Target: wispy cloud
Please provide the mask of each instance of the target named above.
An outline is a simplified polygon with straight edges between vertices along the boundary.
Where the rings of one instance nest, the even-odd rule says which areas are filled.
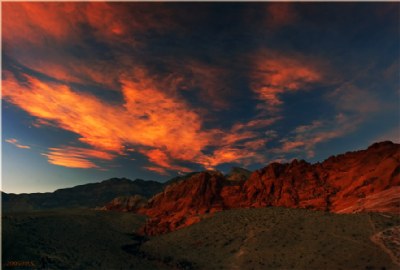
[[[116,156],[107,152],[92,149],[68,146],[60,148],[50,148],[48,152],[41,154],[48,158],[49,163],[56,165],[61,166],[72,168],[101,168],[93,162],[92,159],[108,160],[112,160]]]
[[[264,109],[270,112],[276,112],[283,103],[282,94],[303,90],[306,90],[309,85],[322,80],[322,76],[321,72],[312,61],[304,56],[298,55],[284,55],[275,51],[268,50],[264,50],[255,54],[254,61],[255,68],[252,75],[253,80],[252,85],[252,89],[256,94],[258,99],[263,102],[259,106],[260,109]]]
[[[6,139],[5,141],[16,146],[17,147],[23,149],[30,149],[31,147],[27,145],[23,145],[19,143],[17,139],[13,138],[9,138],[11,139]]]
[[[188,171],[187,166],[180,166],[181,162],[195,163],[211,168],[225,162],[241,162],[260,158],[257,151],[266,147],[265,130],[279,119],[258,116],[245,122],[233,124],[231,128],[205,128],[204,122],[209,110],[198,108],[184,98],[185,92],[190,91],[193,96],[209,105],[210,110],[229,109],[229,98],[233,89],[229,84],[230,70],[193,59],[186,60],[182,65],[174,65],[165,60],[171,72],[163,76],[146,69],[137,55],[145,45],[140,37],[149,30],[160,33],[181,27],[172,19],[171,10],[161,4],[155,11],[148,4],[136,4],[134,10],[127,10],[124,6],[113,3],[8,3],[4,5],[3,32],[6,53],[26,68],[56,80],[47,80],[20,72],[16,78],[10,73],[6,74],[3,83],[3,93],[4,99],[18,106],[37,118],[33,125],[38,128],[50,125],[79,134],[79,141],[97,150],[120,155],[133,149],[147,157],[151,166],[168,170]],[[107,102],[80,89],[75,83],[82,85],[97,84],[121,94],[123,102],[118,104]],[[91,29],[90,34],[93,41],[108,47],[107,59],[103,59],[83,37],[87,35],[87,29]],[[85,163],[82,156],[78,160],[70,159],[70,164],[91,168],[98,165],[89,160]],[[85,54],[81,56],[68,49],[72,42]],[[59,155],[48,156],[51,163],[63,163]],[[278,14],[274,15],[278,21],[283,18]],[[15,17],[22,18],[16,21]]]
[[[339,113],[334,119],[326,120],[313,120],[310,124],[298,126],[285,137],[280,140],[281,145],[279,147],[269,150],[276,154],[283,154],[304,153],[309,159],[315,156],[315,149],[318,144],[326,142],[336,138],[339,138],[356,130],[358,125],[363,120],[358,117],[349,116]]]
[[[143,150],[141,151],[144,155],[148,157],[148,160],[154,164],[159,165],[158,170],[162,170],[161,169],[165,170],[167,169],[177,171],[188,172],[192,171],[190,169],[182,166],[174,165],[171,157],[169,157],[167,153],[159,149],[152,149],[150,150]],[[154,167],[150,167],[154,172]]]
[[[361,87],[354,80],[344,84],[340,72],[328,70],[327,65],[334,61],[324,61],[320,58],[331,53],[308,54],[272,48],[274,41],[264,43],[258,34],[254,40],[251,33],[230,36],[227,30],[221,39],[232,38],[232,49],[225,55],[211,43],[192,45],[193,31],[182,22],[202,23],[206,20],[216,20],[206,8],[194,16],[160,3],[155,7],[146,3],[125,6],[120,3],[20,3],[3,4],[3,42],[8,68],[3,77],[3,98],[35,117],[33,127],[53,126],[77,134],[80,142],[86,144],[87,150],[72,149],[67,147],[52,148],[45,154],[52,164],[82,168],[99,168],[98,160],[104,162],[129,152],[144,156],[148,161],[145,168],[165,175],[170,170],[185,172],[194,164],[213,169],[220,164],[231,162],[245,164],[268,161],[266,155],[271,153],[281,159],[288,153],[304,152],[311,158],[317,145],[352,132],[371,114],[382,109],[382,95]],[[321,102],[326,103],[333,112],[321,120],[308,119],[305,125],[279,127],[289,117],[284,110],[289,95],[300,95],[305,91],[320,91]],[[302,20],[301,10],[293,3],[268,3],[260,5],[263,15],[256,19],[273,39],[278,30]],[[396,78],[396,64],[386,70],[384,78]],[[253,22],[250,18],[253,6],[243,12],[243,21]],[[326,84],[334,84],[342,84],[325,96]],[[240,38],[248,39],[250,46],[236,46]],[[201,28],[195,36],[202,42],[206,28]],[[182,47],[169,45],[171,40],[181,43]],[[210,35],[219,36],[219,31],[208,31]],[[15,146],[28,148],[14,141]],[[117,99],[105,99],[109,94]],[[226,116],[232,110],[232,118]],[[87,151],[99,151],[99,155]],[[241,23],[238,29],[244,30]]]
[[[146,3],[136,3],[134,9],[128,9],[119,3],[83,2],[78,3],[24,2],[11,2],[3,4],[2,31],[2,37],[4,53],[13,58],[14,61],[21,63],[26,67],[61,81],[88,84],[97,84],[115,90],[118,86],[118,81],[121,70],[126,70],[137,64],[137,60],[128,48],[136,48],[140,50],[143,46],[137,37],[150,30],[157,32],[169,31],[175,27],[173,21],[162,4],[156,9]],[[99,57],[99,53],[94,52],[91,42],[100,43],[109,48],[114,48],[113,52],[108,52],[106,57]],[[82,54],[76,54],[71,48],[70,44],[74,44]],[[90,42],[85,38],[88,34],[90,28]]]
[[[144,168],[149,171],[155,172],[159,174],[160,175],[169,175],[168,171],[165,168],[153,166],[145,166]]]
[[[354,113],[366,115],[375,112],[379,111],[383,105],[379,97],[376,93],[372,92],[366,88],[362,89],[358,87],[353,83],[349,82],[343,84],[339,87],[327,95],[327,99],[336,106],[337,110],[341,112],[348,113]]]
[[[111,154],[107,156],[110,160],[117,154],[123,154],[134,150],[145,155],[151,164],[155,164],[160,168],[188,172],[189,168],[179,165],[180,161],[200,164],[208,168],[213,168],[221,163],[230,162],[243,162],[247,160],[260,160],[260,155],[256,152],[266,146],[265,129],[280,119],[279,117],[267,119],[257,119],[235,124],[230,130],[210,129],[204,129],[202,117],[184,101],[173,95],[167,95],[165,91],[160,90],[143,71],[137,71],[131,81],[126,77],[121,79],[122,93],[124,100],[124,104],[111,104],[100,100],[94,96],[76,91],[65,85],[58,83],[43,82],[29,75],[23,75],[25,82],[20,82],[10,73],[5,74],[3,84],[3,95],[6,100],[18,106],[39,119],[40,125],[52,125],[79,134],[79,140],[94,148]],[[92,168],[96,166],[93,162],[84,160],[82,151],[78,157],[70,155],[71,151],[63,152],[55,148],[46,155],[52,164],[69,164],[76,167]],[[206,154],[204,150],[210,147],[214,150]]]

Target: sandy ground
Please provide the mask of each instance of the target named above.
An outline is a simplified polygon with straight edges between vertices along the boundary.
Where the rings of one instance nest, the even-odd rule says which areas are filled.
[[[374,213],[366,214],[332,214],[324,212],[296,209],[274,208],[238,209],[217,213],[192,226],[167,234],[149,238],[138,235],[134,232],[145,223],[145,217],[129,213],[86,210],[64,210],[5,214],[2,218],[3,269],[179,269],[384,269],[399,269],[394,261],[398,260],[398,241],[400,217],[394,215]]]

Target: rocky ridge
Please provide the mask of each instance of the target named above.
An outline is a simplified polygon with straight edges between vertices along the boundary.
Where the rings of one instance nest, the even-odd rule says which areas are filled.
[[[322,163],[311,164],[303,160],[295,160],[287,164],[272,163],[265,167],[252,173],[247,180],[231,181],[219,172],[213,171],[207,171],[194,174],[188,179],[174,182],[166,186],[163,191],[152,197],[144,207],[138,208],[136,212],[147,215],[149,219],[140,232],[150,235],[160,234],[175,230],[195,223],[215,212],[235,208],[254,208],[272,206],[281,206],[293,208],[304,208],[329,211],[336,213],[350,213],[364,211],[400,212],[400,195],[398,191],[400,184],[400,145],[388,141],[371,145],[368,149],[330,157]]]

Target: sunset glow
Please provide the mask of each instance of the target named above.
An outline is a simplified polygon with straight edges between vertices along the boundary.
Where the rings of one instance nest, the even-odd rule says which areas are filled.
[[[361,148],[376,140],[399,139],[398,103],[399,37],[398,33],[399,17],[390,4],[369,4],[360,9],[356,2],[343,11],[338,4],[333,11],[328,5],[296,3],[155,3],[72,2],[68,3],[6,2],[2,4],[3,67],[2,72],[3,130],[4,154],[14,158],[26,157],[25,163],[34,157],[45,162],[43,169],[57,173],[62,169],[80,170],[97,177],[115,174],[146,178],[169,177],[182,173],[206,169],[226,170],[232,166],[256,168],[276,160],[306,159],[317,161],[344,150]],[[20,173],[10,171],[4,178],[5,188],[12,179],[21,177]],[[18,190],[10,184],[9,190]]]

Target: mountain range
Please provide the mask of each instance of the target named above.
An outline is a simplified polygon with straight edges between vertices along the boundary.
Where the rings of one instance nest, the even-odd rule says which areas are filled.
[[[272,206],[279,206],[291,208],[302,208],[327,211],[335,213],[374,212],[383,212],[400,213],[400,145],[387,141],[371,145],[368,149],[332,156],[322,162],[311,164],[303,160],[294,160],[289,163],[273,163],[253,172],[236,167],[225,175],[217,171],[192,172],[184,176],[176,177],[165,183],[137,179],[133,181],[125,178],[114,178],[97,183],[87,184],[65,189],[59,189],[52,193],[12,194],[2,193],[3,211],[18,211],[63,208],[96,208],[100,210],[113,210],[143,214],[149,218],[140,231],[145,234],[154,235],[169,232],[194,224],[216,212],[237,208],[258,208]]]
[[[157,193],[162,191],[164,184],[154,181],[148,181],[137,179],[133,181],[126,178],[113,178],[97,183],[90,183],[69,188],[59,189],[53,192],[41,193],[20,194],[2,193],[2,211],[15,211],[38,210],[62,208],[91,208],[100,207],[117,197],[126,196],[139,195],[148,198]]]
[[[271,206],[281,206],[291,208],[304,208],[316,210],[322,210],[337,213],[350,213],[363,211],[400,213],[400,145],[390,142],[374,143],[366,150],[351,152],[331,157],[321,163],[311,164],[303,160],[295,160],[287,164],[272,163],[261,169],[253,172],[247,180],[231,181],[220,172],[208,171],[198,173],[185,180],[178,181],[166,186],[162,192],[157,194],[151,198],[146,206],[135,210],[150,217],[141,232],[152,235],[173,231],[198,222],[212,213],[235,208],[257,208]]]

